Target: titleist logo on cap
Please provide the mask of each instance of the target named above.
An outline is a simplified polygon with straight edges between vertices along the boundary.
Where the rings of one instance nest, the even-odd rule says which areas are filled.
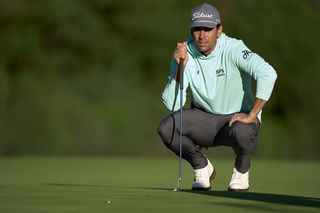
[[[218,10],[213,6],[209,4],[204,3],[192,9],[191,13],[190,22],[189,28],[199,27],[214,28],[219,24],[221,23],[220,19],[220,15]]]
[[[213,18],[213,14],[206,14],[202,12],[196,12],[194,13],[193,14],[192,21],[193,21],[198,18]]]

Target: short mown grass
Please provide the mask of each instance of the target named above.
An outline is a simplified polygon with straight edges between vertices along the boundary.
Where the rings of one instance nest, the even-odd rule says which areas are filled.
[[[285,212],[296,213],[320,212],[320,164],[316,161],[300,161],[253,159],[250,174],[250,191],[242,193],[233,193],[226,191],[232,171],[233,159],[211,159],[217,170],[217,175],[212,185],[212,190],[208,192],[194,192],[189,189],[192,183],[193,176],[191,167],[184,162],[182,188],[181,192],[171,192],[176,187],[178,175],[178,158],[125,157],[3,157],[0,160],[0,212],[6,213],[33,212],[73,212],[77,213],[114,212],[146,213],[193,212],[235,212],[239,213],[264,212]]]

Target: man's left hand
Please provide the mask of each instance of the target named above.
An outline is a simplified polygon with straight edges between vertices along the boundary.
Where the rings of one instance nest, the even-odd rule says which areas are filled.
[[[229,122],[229,126],[230,128],[232,124],[237,121],[247,124],[249,124],[253,123],[257,124],[258,122],[257,118],[249,115],[250,114],[242,113],[237,113],[235,114],[234,114],[231,118]]]

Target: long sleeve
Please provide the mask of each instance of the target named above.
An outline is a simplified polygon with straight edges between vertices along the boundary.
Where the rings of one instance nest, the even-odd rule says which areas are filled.
[[[257,54],[252,52],[246,47],[242,41],[239,41],[237,46],[233,50],[232,58],[236,65],[237,66],[246,73],[253,77],[257,82],[256,97],[267,101],[270,97],[276,80],[277,76],[276,72],[272,66],[270,65],[262,58]]]
[[[164,105],[170,110],[175,111],[180,109],[180,86],[179,82],[175,81],[174,77],[176,73],[177,67],[177,66],[176,62],[172,59],[171,61],[169,79],[167,84],[163,92],[162,97]],[[186,101],[186,92],[189,82],[188,84],[188,79],[186,75],[186,73],[184,73],[184,79],[183,96],[183,101],[182,105],[184,106],[184,105]],[[185,68],[184,72],[187,70]]]

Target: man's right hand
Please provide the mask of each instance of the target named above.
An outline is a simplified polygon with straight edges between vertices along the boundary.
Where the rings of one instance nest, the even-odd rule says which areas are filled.
[[[174,53],[173,55],[174,59],[178,65],[180,62],[181,57],[183,60],[184,58],[184,66],[186,65],[188,60],[187,47],[187,43],[185,42],[179,42],[181,43],[177,43],[177,46],[175,50],[174,49]]]

